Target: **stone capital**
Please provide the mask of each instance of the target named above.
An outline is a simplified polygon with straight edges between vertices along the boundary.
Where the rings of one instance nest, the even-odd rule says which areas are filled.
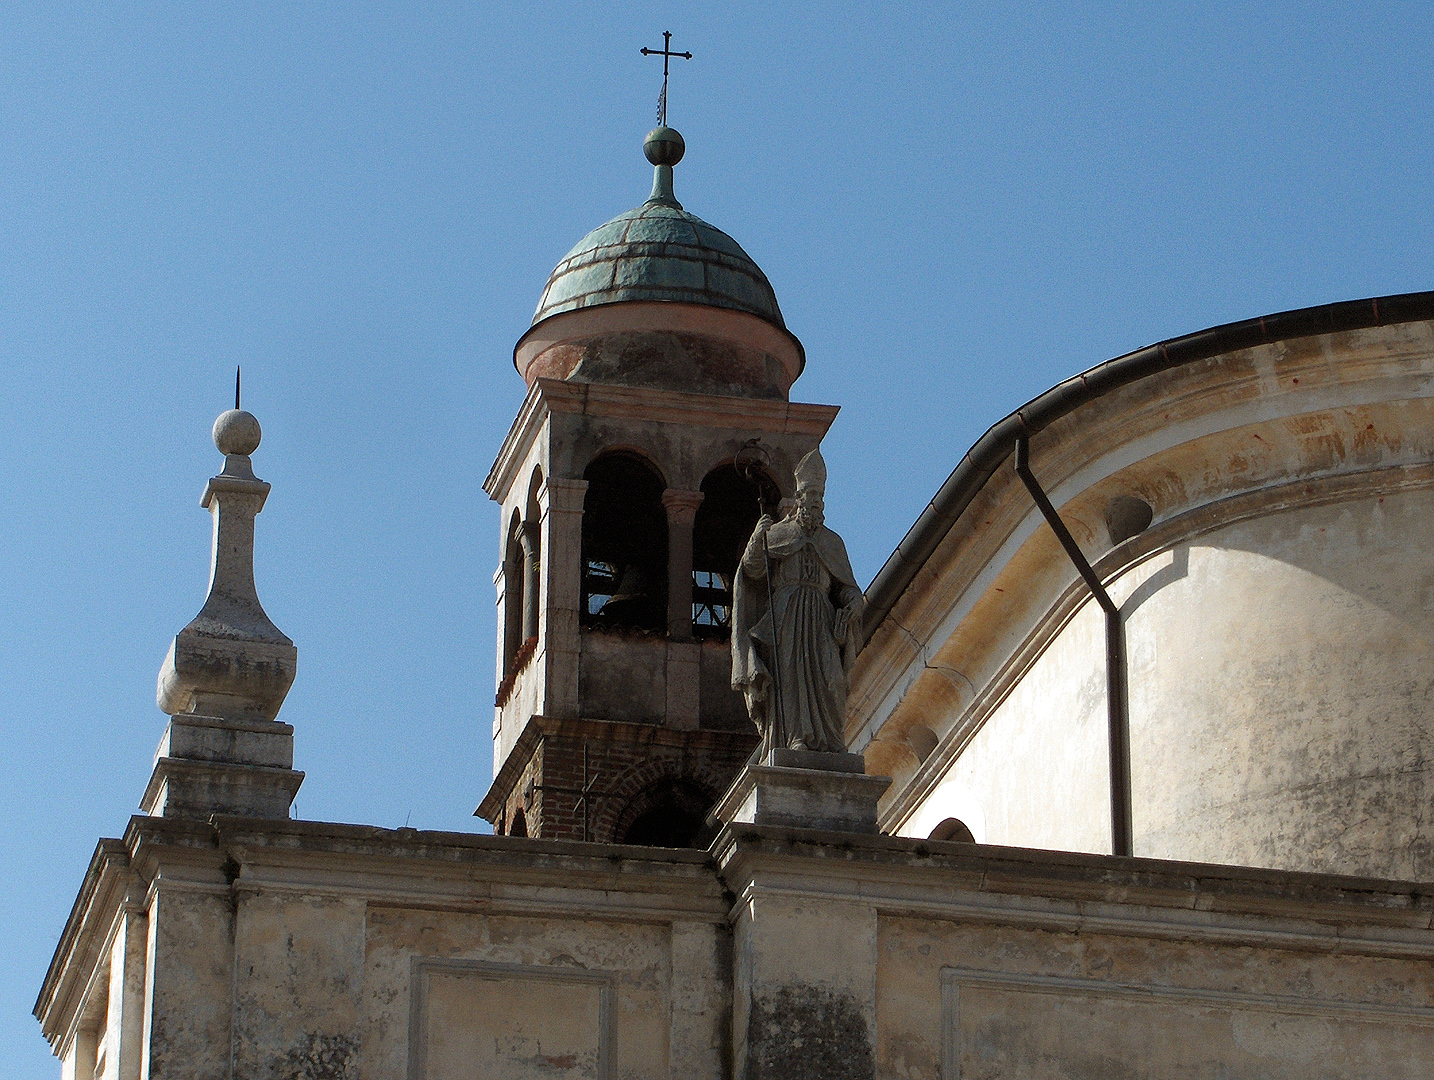
[[[546,502],[550,511],[556,513],[581,513],[588,484],[586,480],[548,477],[544,479],[540,500]]]
[[[664,489],[661,499],[667,511],[669,523],[690,525],[694,522],[697,511],[705,496],[703,492],[672,488]]]
[[[525,559],[530,560],[536,559],[539,551],[539,527],[537,522],[528,521],[523,523],[518,532],[518,540]]]

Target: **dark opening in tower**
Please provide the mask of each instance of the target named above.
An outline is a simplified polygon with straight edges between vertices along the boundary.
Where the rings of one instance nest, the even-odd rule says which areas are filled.
[[[582,528],[582,620],[586,627],[664,632],[666,628],[668,533],[665,509],[662,504],[664,480],[644,459],[630,452],[614,451],[595,458],[583,474],[589,485],[585,495]]]
[[[693,781],[668,777],[639,794],[623,812],[615,838],[616,842],[638,845],[679,848],[688,847],[705,847],[710,838],[710,831],[706,826],[706,819],[713,802],[712,797]]]
[[[509,528],[503,564],[504,597],[503,614],[503,673],[504,678],[512,672],[524,640],[523,616],[525,604],[526,567],[521,543],[522,523],[520,516],[515,509]]]
[[[762,512],[776,514],[780,499],[776,484],[760,469],[739,470],[733,463],[714,468],[701,483],[704,497],[695,517],[693,542],[693,633],[700,638],[724,639],[729,636],[733,580],[739,560]]]

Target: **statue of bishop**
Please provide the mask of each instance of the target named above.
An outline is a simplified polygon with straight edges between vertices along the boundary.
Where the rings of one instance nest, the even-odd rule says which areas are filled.
[[[744,693],[750,717],[763,735],[762,755],[775,747],[842,754],[846,749],[843,731],[850,669],[861,647],[864,596],[857,586],[842,539],[824,524],[825,465],[818,449],[812,451],[795,466],[796,497],[794,510],[778,522],[763,514],[746,547],[734,584],[732,632],[732,687]]]

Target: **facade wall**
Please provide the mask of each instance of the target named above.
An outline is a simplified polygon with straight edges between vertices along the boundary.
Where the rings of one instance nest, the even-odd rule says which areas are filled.
[[[152,885],[142,914],[118,896],[78,910],[42,994],[41,1021],[72,1075],[93,1061],[93,1023],[142,975],[142,1006],[110,1017],[108,1039],[143,1050],[142,1076],[191,1080],[464,1080],[476,1076],[586,1080],[936,1080],[952,1076],[1052,1080],[1192,1080],[1223,1075],[1292,1078],[1434,1076],[1434,908],[1418,885],[741,824],[722,830],[707,853],[221,817],[212,824],[136,819],[128,836],[129,864],[107,872]],[[126,921],[150,928],[142,972],[114,970],[113,928]]]
[[[106,1078],[170,1080],[465,1080],[473,1076],[586,1078],[624,1080],[663,1076],[724,1080],[730,1058],[729,936],[719,885],[701,854],[671,851],[650,859],[631,849],[291,822],[229,819],[216,826],[135,818],[126,877],[154,876],[142,912],[111,904],[78,912],[74,946],[57,967],[80,991],[48,997],[67,1011],[43,1015],[70,1073],[90,1080],[98,1042]],[[148,947],[130,948],[122,931],[148,928]],[[120,1055],[120,1047],[143,1052],[143,1061]]]

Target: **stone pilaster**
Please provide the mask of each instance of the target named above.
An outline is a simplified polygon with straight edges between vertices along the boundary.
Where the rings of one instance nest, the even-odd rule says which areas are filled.
[[[666,489],[662,498],[668,525],[668,635],[666,665],[666,719],[670,727],[686,730],[697,729],[700,718],[700,644],[694,639],[692,630],[693,560],[693,528],[697,511],[704,497],[701,491]]]
[[[843,834],[877,834],[876,803],[891,783],[890,777],[866,776],[861,755],[772,749],[761,763],[746,766],[713,812],[726,827],[713,845],[728,888],[740,898],[734,912],[733,1049],[737,1075],[750,1080],[874,1080],[876,1072],[877,910],[860,896],[812,887],[810,877],[794,879],[787,872],[745,855],[742,847],[780,830],[802,830],[822,844],[839,842]]]
[[[543,714],[563,718],[576,718],[578,714],[578,675],[582,556],[582,512],[588,482],[583,480],[547,477],[539,493],[542,516],[541,545],[542,577],[547,583],[540,614],[540,644],[544,651],[545,687],[540,709]]]

